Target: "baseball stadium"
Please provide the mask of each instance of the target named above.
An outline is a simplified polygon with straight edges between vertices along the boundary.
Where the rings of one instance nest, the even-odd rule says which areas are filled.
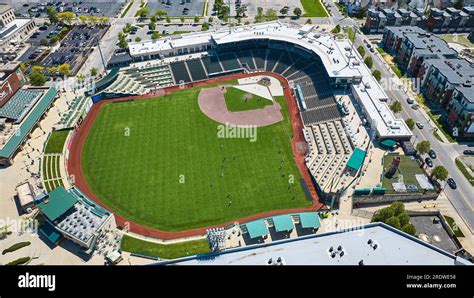
[[[350,93],[360,106],[379,139],[408,139],[412,134],[403,121],[396,118],[385,103],[387,96],[347,40],[337,40],[330,34],[319,31],[311,25],[300,26],[278,22],[270,22],[219,30],[186,34],[129,44],[131,61],[124,67],[112,69],[88,90],[89,102],[84,107],[67,143],[67,174],[80,192],[115,215],[117,225],[143,235],[164,239],[170,239],[203,234],[207,229],[274,215],[319,210],[329,203],[330,194],[349,185],[351,177],[348,173],[358,171],[365,157],[366,142],[358,143],[352,132],[345,105],[337,100],[338,92]]]

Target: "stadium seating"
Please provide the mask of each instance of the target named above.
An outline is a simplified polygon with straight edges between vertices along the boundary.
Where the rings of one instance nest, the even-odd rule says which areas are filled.
[[[24,117],[28,112],[35,104],[40,97],[43,92],[25,89],[19,89],[0,109],[0,118],[6,118],[14,120],[18,123],[21,122]]]
[[[190,73],[191,77],[193,81],[200,81],[208,79],[208,76],[200,59],[192,59],[194,60],[189,60],[185,62]]]
[[[171,69],[174,76],[175,82],[178,84],[182,82],[187,83],[191,82],[191,79],[186,65],[184,61],[179,61],[181,62],[175,62],[170,64]]]

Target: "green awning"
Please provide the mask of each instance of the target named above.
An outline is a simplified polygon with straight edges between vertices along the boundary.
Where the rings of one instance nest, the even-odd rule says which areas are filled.
[[[387,148],[392,148],[396,146],[397,144],[397,142],[395,140],[391,139],[386,139],[382,141],[381,142],[380,144],[384,147]]]
[[[294,224],[292,220],[291,216],[286,214],[287,215],[282,215],[276,216],[272,218],[274,223],[275,229],[278,232],[285,231],[289,231],[293,229],[294,228]]]
[[[63,186],[59,186],[49,193],[48,198],[44,200],[40,203],[36,205],[46,217],[52,222],[54,221],[65,213],[76,203],[77,199],[68,192],[67,192]]]
[[[356,171],[358,171],[362,164],[366,155],[366,153],[365,151],[361,149],[356,147],[349,159],[347,163],[347,167],[349,167],[355,170]]]
[[[262,237],[268,234],[269,232],[266,223],[262,220],[257,220],[250,222],[246,223],[246,226],[251,239],[255,238]]]
[[[306,212],[304,213],[300,213],[300,221],[302,228],[319,228],[320,226],[320,220],[319,216],[317,212]]]

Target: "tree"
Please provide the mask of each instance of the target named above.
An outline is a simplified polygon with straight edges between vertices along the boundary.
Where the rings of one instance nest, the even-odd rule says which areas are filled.
[[[59,13],[58,14],[57,16],[60,22],[63,23],[70,25],[72,24],[72,22],[76,17],[76,15],[72,12],[66,12],[68,11]]]
[[[70,74],[71,70],[70,64],[66,63],[62,64],[58,66],[58,71],[60,75],[64,76],[68,76]]]
[[[91,76],[95,77],[98,73],[98,69],[94,67],[92,68],[91,68],[90,72]]]
[[[361,56],[362,57],[364,57],[366,53],[364,47],[361,45],[357,47],[357,50]]]
[[[153,31],[154,30],[156,29],[156,24],[154,22],[150,22],[148,26],[149,30]]]
[[[427,140],[422,140],[424,141],[420,141],[416,146],[416,150],[417,150],[419,155],[423,155],[428,153],[431,149],[431,145],[429,141]]]
[[[169,23],[171,23],[171,19],[168,15],[166,18],[166,22]]]
[[[156,12],[156,14],[160,20],[161,20],[163,16],[167,15],[167,11],[162,9],[158,9]]]
[[[405,120],[405,122],[409,128],[410,130],[414,130],[413,129],[415,125],[415,121],[411,118],[409,118]]]
[[[50,44],[48,40],[45,38],[44,38],[40,40],[40,45],[42,46],[46,46]]]
[[[298,17],[300,17],[302,14],[302,10],[300,8],[296,7],[293,11],[293,14],[297,16]]]
[[[58,38],[59,39],[57,35],[56,34],[52,36],[51,36],[50,40],[50,44],[53,45],[54,45],[58,42]]]
[[[261,7],[257,7],[257,13],[255,17],[255,22],[258,23],[263,21],[264,19],[263,8]]]
[[[398,217],[394,216],[393,216],[389,218],[388,218],[385,223],[395,228],[400,230],[401,228],[400,221]]]
[[[29,80],[32,86],[42,86],[46,83],[47,79],[45,75],[41,72],[40,71],[32,70],[29,75]]]
[[[284,8],[281,8],[279,12],[281,13],[279,14],[286,15],[287,15],[289,10],[287,7],[282,7]]]
[[[212,16],[208,18],[208,22],[211,23],[213,23],[214,19]]]
[[[126,35],[124,33],[120,32],[119,32],[118,36],[119,42],[119,44],[118,44],[120,48],[124,49],[128,47],[128,44],[126,40]]]
[[[130,32],[132,28],[132,25],[129,23],[127,23],[125,27],[123,29],[123,33],[127,33],[126,34]]]
[[[276,10],[272,9],[268,9],[266,13],[266,20],[269,21],[277,20],[278,19],[277,12]]]
[[[186,22],[185,21],[185,17],[181,16],[183,17],[180,17],[181,24],[182,23]]]
[[[90,19],[88,18],[90,17],[83,15],[81,15],[77,18],[84,24],[88,23]]]
[[[393,216],[394,216],[394,211],[392,208],[388,207],[384,208],[383,208],[376,211],[372,219],[372,222],[384,222],[389,218]]]
[[[152,15],[150,18],[150,22],[156,23],[157,19],[156,15]]]
[[[47,15],[50,22],[52,24],[58,23],[58,12],[55,7],[50,5],[50,6],[47,7]]]
[[[381,72],[378,70],[374,70],[372,73],[372,75],[377,79],[375,80],[380,81],[382,77]]]
[[[76,77],[78,82],[80,83],[84,82],[85,78],[85,75],[82,73],[78,73]]]
[[[414,225],[412,224],[405,224],[407,225],[402,226],[402,231],[410,235],[415,236],[416,232],[416,229]]]
[[[140,42],[142,40],[138,35],[135,39],[135,42]]]
[[[353,44],[354,42],[356,37],[356,33],[355,32],[352,28],[348,28],[347,30],[348,38]]]
[[[402,109],[403,109],[401,104],[400,101],[397,100],[395,101],[390,105],[390,109],[391,109],[393,113],[398,113],[402,111]]]
[[[312,24],[312,20],[309,18],[308,18],[305,23],[306,24]]]
[[[202,26],[201,31],[205,31],[209,30],[209,23],[205,22],[202,24]]]
[[[365,58],[364,61],[364,62],[369,68],[370,70],[373,66],[373,62],[372,57],[369,56]]]
[[[431,178],[433,178],[437,180],[444,181],[448,178],[449,174],[448,170],[443,166],[439,165],[437,166],[435,166],[431,171]]]
[[[151,36],[152,39],[155,40],[159,38],[160,36],[161,35],[157,32],[153,32]]]
[[[394,201],[396,202],[391,203],[389,207],[393,210],[394,214],[394,216],[398,216],[404,213],[405,212],[405,208],[403,203],[398,201]]]
[[[335,26],[331,31],[332,33],[336,33],[335,34],[340,32],[341,30],[340,26],[339,24]]]
[[[245,8],[244,6],[240,6],[240,7],[236,9],[236,16],[239,17],[245,17]]]
[[[141,17],[141,18],[145,18],[150,14],[150,10],[145,6],[146,7],[142,7],[137,11],[137,15]]]
[[[199,16],[195,16],[194,19],[194,23],[199,23],[200,21],[200,17]]]
[[[51,75],[57,74],[55,73],[58,71],[58,67],[56,66],[51,66],[53,67],[49,67],[45,70]]]
[[[410,216],[405,212],[404,212],[398,216],[399,222],[401,227],[403,227],[407,225],[408,224],[410,224]]]

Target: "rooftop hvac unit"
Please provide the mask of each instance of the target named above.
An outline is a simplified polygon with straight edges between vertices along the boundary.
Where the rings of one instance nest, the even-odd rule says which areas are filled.
[[[364,85],[366,89],[370,89],[370,84],[369,83],[365,83]]]

